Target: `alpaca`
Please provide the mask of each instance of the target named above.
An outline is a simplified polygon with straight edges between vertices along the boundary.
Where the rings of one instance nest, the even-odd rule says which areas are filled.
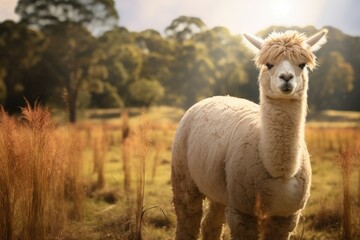
[[[296,227],[300,214],[310,194],[311,172],[310,160],[304,138],[305,119],[307,107],[308,67],[311,71],[316,65],[316,58],[314,54],[326,41],[327,30],[323,30],[309,38],[295,31],[288,31],[284,33],[272,33],[264,40],[255,36],[244,34],[244,38],[256,49],[255,64],[260,70],[259,81],[260,95],[260,104],[229,96],[217,96],[200,101],[189,109],[181,119],[174,138],[171,166],[171,179],[173,191],[173,201],[177,219],[176,240],[188,240],[197,239],[200,231],[203,239],[217,239],[221,238],[223,223],[227,222],[230,228],[231,238],[237,240],[270,239],[279,240],[288,239]],[[202,221],[202,206],[205,196],[209,201],[209,207],[206,215]]]

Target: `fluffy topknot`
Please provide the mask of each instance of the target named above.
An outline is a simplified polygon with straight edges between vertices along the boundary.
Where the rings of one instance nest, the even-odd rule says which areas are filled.
[[[285,59],[289,60],[297,64],[306,63],[308,67],[312,70],[316,65],[316,56],[312,52],[309,45],[306,43],[307,37],[303,34],[296,31],[286,31],[285,33],[281,33],[275,32],[271,33],[264,41],[262,45],[260,50],[255,57],[255,63],[258,68],[267,63],[275,64]]]

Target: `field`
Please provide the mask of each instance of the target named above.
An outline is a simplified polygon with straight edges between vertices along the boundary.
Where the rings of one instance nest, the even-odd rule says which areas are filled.
[[[0,223],[0,236],[7,240],[18,239],[137,239],[154,240],[173,239],[176,220],[172,206],[172,198],[170,178],[171,145],[176,126],[183,113],[182,110],[165,107],[155,107],[147,110],[131,109],[122,112],[118,110],[88,111],[82,114],[82,120],[74,126],[65,125],[61,113],[51,117],[49,112],[39,107],[32,108],[24,108],[23,117],[19,121],[2,112],[0,118],[1,123],[0,132],[0,217],[5,220]],[[360,114],[328,111],[320,114],[310,114],[306,135],[309,151],[312,157],[313,178],[311,195],[293,239],[360,239],[360,155]],[[226,228],[223,239],[230,239]]]

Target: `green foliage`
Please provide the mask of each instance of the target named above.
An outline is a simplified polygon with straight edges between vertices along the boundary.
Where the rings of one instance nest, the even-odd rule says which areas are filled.
[[[117,89],[109,83],[105,83],[104,82],[103,87],[101,92],[93,92],[91,98],[91,102],[90,107],[95,108],[120,108],[124,107],[124,103],[123,101],[120,97],[117,92]]]
[[[352,65],[345,61],[344,57],[340,53],[336,51],[332,51],[322,58],[319,59],[321,67],[318,71],[314,73],[314,80],[310,82],[310,87],[313,93],[310,97],[312,99],[317,103],[318,108],[322,109],[332,107],[341,107],[338,105],[343,95],[347,94],[353,90],[354,72]]]
[[[172,21],[170,25],[165,29],[166,34],[171,38],[175,39],[180,42],[183,41],[191,39],[194,35],[195,33],[204,31],[206,27],[205,23],[199,18],[195,17],[185,16],[180,16]]]
[[[6,86],[3,80],[1,81],[0,82],[0,103],[2,106],[5,102],[7,96],[6,93]]]
[[[179,45],[176,52],[174,64],[171,65],[171,70],[174,74],[169,84],[170,92],[179,95],[181,100],[181,104],[188,107],[195,102],[209,95],[210,95],[210,90],[214,83],[214,65],[207,55],[207,50],[203,43],[194,43],[189,41]],[[175,103],[176,99],[169,99],[171,101]],[[168,95],[169,98],[174,96]]]
[[[144,50],[148,52],[155,52],[160,54],[161,55],[165,55],[169,54],[174,51],[175,47],[174,44],[161,36],[157,31],[151,30],[146,30],[141,32],[136,35],[136,43]]]
[[[117,53],[120,61],[124,67],[128,72],[131,77],[132,75],[134,80],[138,78],[141,71],[142,63],[142,58],[140,50],[137,46],[132,45],[128,44],[121,45],[120,46]]]
[[[20,17],[22,23],[42,29],[50,40],[50,43],[44,56],[42,63],[48,68],[47,73],[51,74],[52,80],[67,90],[67,101],[69,109],[69,118],[71,122],[76,122],[76,108],[80,88],[87,86],[100,85],[91,83],[101,81],[107,77],[107,69],[99,64],[104,56],[101,51],[96,51],[96,40],[88,30],[92,28],[100,29],[101,27],[110,28],[117,24],[118,18],[118,14],[115,8],[115,4],[113,0],[76,0],[72,1],[54,0],[49,1],[41,0],[32,1],[24,0],[19,0],[15,11]]]
[[[5,81],[6,71],[5,69],[0,67],[0,103],[2,106],[5,102],[7,96],[6,87]]]
[[[47,33],[51,43],[46,51],[47,60],[43,63],[46,67],[51,68],[48,73],[52,75],[49,78],[56,82],[59,86],[66,88],[68,95],[67,101],[69,105],[70,115],[71,122],[76,120],[76,112],[77,99],[80,88],[95,86],[94,82],[101,81],[107,77],[107,69],[101,65],[101,61],[104,57],[103,52],[96,49],[96,40],[85,28],[78,24],[65,23],[49,27],[48,26]]]
[[[85,91],[85,89],[81,89],[78,94],[76,104],[76,108],[79,109],[85,109],[90,107],[91,101],[91,97],[92,97],[89,91]]]
[[[160,85],[158,81],[154,80],[142,79],[139,80],[134,82],[129,86],[129,90],[131,98],[137,104],[143,105],[147,107],[157,102],[158,101],[163,97],[164,93],[164,88]]]
[[[13,110],[22,103],[24,95],[28,100],[63,106],[63,89],[67,92],[65,101],[70,112],[71,122],[76,120],[76,107],[80,105],[101,108],[140,105],[163,104],[187,108],[201,99],[215,95],[232,95],[258,102],[258,87],[257,83],[258,71],[250,60],[254,57],[242,44],[241,36],[231,34],[225,27],[216,27],[208,29],[203,21],[197,17],[181,16],[174,19],[166,29],[166,37],[151,29],[140,32],[132,32],[123,27],[116,27],[95,38],[89,30],[98,24],[106,25],[118,18],[113,1],[109,0],[46,1],[42,0],[31,1],[19,0],[17,8],[22,23],[7,21],[0,24],[0,103],[4,103],[7,110]],[[329,31],[329,42],[317,54],[320,65],[314,73],[310,73],[309,107],[319,110],[330,108],[352,110],[360,110],[358,98],[360,94],[360,69],[354,66],[360,65],[360,46],[359,37],[351,37],[332,27],[327,27]],[[287,27],[275,26],[262,31],[257,34],[264,37],[272,31],[287,31]],[[295,27],[290,28],[311,35],[317,31],[315,27],[310,26],[303,28]],[[30,28],[23,23],[38,27],[40,31]]]
[[[7,21],[0,23],[0,80],[2,81],[1,86],[1,102],[5,104],[6,109],[11,112],[18,110],[18,106],[22,105],[23,101],[23,83],[25,80],[26,72],[37,63],[41,60],[41,55],[48,43],[48,42],[43,33],[29,28],[23,24],[16,23],[12,21]],[[6,94],[6,99],[4,102],[5,92]]]
[[[40,53],[44,50],[47,42],[42,32],[33,30],[27,27],[26,25],[13,22],[9,20],[0,24],[0,33],[1,65],[6,68],[10,68],[11,66],[16,64],[16,67],[22,69],[28,69],[40,60]]]
[[[198,34],[194,37],[194,40],[201,42],[206,45],[209,57],[213,63],[215,68],[214,73],[215,79],[215,83],[212,91],[214,95],[226,95],[228,94],[236,96],[243,96],[244,92],[242,89],[248,82],[248,77],[244,67],[244,62],[246,62],[244,55],[245,50],[241,44],[241,40],[239,36],[232,36],[229,31],[229,30],[223,27],[217,27]]]
[[[119,17],[115,7],[115,2],[112,0],[74,0],[70,1],[58,0],[37,0],[33,1],[25,0],[19,0],[16,7],[15,11],[20,17],[22,22],[29,25],[33,25],[42,28],[46,26],[67,22],[72,23],[80,23],[86,26],[95,28],[96,27],[110,26],[111,27],[116,25]]]
[[[135,40],[136,34],[130,32],[124,28],[117,28],[113,30],[106,33],[98,39],[98,44],[99,48],[106,56],[103,61],[104,66],[106,66],[108,70],[108,76],[106,79],[106,81],[116,88],[118,96],[122,96],[128,95],[127,87],[130,83],[139,79],[142,68],[143,61],[141,49],[137,46]]]

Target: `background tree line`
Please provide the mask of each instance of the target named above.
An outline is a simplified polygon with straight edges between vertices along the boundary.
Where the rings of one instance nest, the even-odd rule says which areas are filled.
[[[17,111],[24,102],[24,98],[61,108],[66,103],[69,110],[69,118],[73,123],[76,119],[76,109],[80,107],[91,108],[110,108],[128,106],[148,106],[155,104],[188,107],[200,99],[215,95],[232,95],[258,101],[257,69],[250,60],[253,56],[242,44],[241,36],[232,34],[224,27],[207,28],[205,23],[200,19],[195,17],[181,16],[173,20],[165,30],[165,36],[151,29],[140,32],[133,32],[117,25],[119,17],[112,0],[78,0],[74,1],[52,0],[39,0],[33,1],[19,0],[15,11],[20,17],[20,22],[6,21],[0,23],[0,103],[10,112]],[[316,110],[327,109],[360,110],[360,38],[347,35],[332,27],[327,27],[329,31],[329,40],[327,46],[318,52],[320,67],[310,76],[309,108]],[[286,31],[284,27],[273,26],[258,33],[262,37],[273,31]],[[309,35],[317,31],[313,26],[303,28],[291,27]]]

